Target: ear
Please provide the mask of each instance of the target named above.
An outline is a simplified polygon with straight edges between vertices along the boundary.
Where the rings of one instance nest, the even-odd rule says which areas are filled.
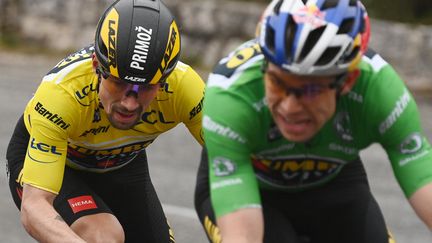
[[[92,55],[92,65],[94,70],[96,71],[98,66],[99,66],[99,63],[95,54],[94,52]]]
[[[341,90],[340,94],[343,95],[347,94],[352,88],[355,84],[357,80],[357,79],[360,75],[360,70],[358,69],[352,70],[354,71],[349,72],[345,82],[344,83],[341,88]]]

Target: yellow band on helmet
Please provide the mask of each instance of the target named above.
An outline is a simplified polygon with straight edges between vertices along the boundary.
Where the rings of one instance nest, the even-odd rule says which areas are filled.
[[[355,58],[352,61],[348,68],[348,72],[355,70],[360,62],[361,59],[363,55],[364,54],[360,51],[359,51]],[[353,48],[359,47],[360,49],[361,43],[361,34],[358,34],[355,38],[353,42]]]
[[[117,51],[117,43],[118,25],[119,15],[115,8],[112,8],[106,16],[103,23],[101,28],[100,35],[104,43],[107,48],[107,53],[109,69],[110,74],[116,77],[119,77],[118,69],[117,56],[116,49]]]
[[[170,26],[170,30],[169,32],[168,39],[163,57],[156,73],[152,80],[151,79],[150,84],[155,84],[159,82],[167,68],[167,67],[179,54],[181,48],[180,43],[180,36],[177,25],[175,21],[173,21]]]

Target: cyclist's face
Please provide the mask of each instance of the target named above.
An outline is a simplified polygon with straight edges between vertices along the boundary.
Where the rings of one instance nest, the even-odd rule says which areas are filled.
[[[295,142],[304,142],[312,138],[334,114],[336,106],[336,89],[328,87],[335,81],[336,77],[306,76],[300,76],[291,74],[284,71],[273,64],[269,63],[265,73],[265,77],[266,99],[274,120],[279,129],[284,137],[289,140]]]
[[[116,128],[124,130],[129,129],[136,125],[139,121],[143,112],[155,97],[160,86],[159,84],[153,85],[133,85],[112,76],[109,76],[106,80],[101,74],[101,81],[99,89],[99,94],[100,100],[111,123]]]

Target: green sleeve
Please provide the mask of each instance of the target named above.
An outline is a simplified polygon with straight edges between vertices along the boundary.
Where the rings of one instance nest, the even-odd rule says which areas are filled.
[[[401,79],[388,64],[375,74],[373,81],[368,90],[367,97],[367,103],[370,108],[370,120],[375,126],[374,130],[378,141],[386,151],[391,162],[394,173],[405,195],[409,197],[418,189],[428,183],[432,182],[432,151],[429,143],[423,133],[418,109],[415,100]]]
[[[211,88],[206,91],[206,96],[204,102],[204,110],[203,125],[204,137],[208,151],[211,200],[217,217],[245,207],[260,207],[260,199],[259,195],[258,184],[252,167],[250,155],[254,142],[251,136],[248,136],[248,132],[253,131],[259,128],[258,122],[250,119],[257,116],[251,113],[255,111],[245,102],[243,102],[241,97],[236,96],[231,93],[223,93],[221,89],[217,88]]]

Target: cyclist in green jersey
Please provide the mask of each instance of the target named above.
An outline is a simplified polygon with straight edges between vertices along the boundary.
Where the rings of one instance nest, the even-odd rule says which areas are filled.
[[[204,104],[203,128],[206,145],[199,170],[195,195],[196,210],[211,242],[238,243],[264,242],[268,243],[301,242],[306,239],[314,243],[384,243],[393,242],[379,207],[371,193],[359,152],[373,143],[380,143],[386,151],[398,182],[415,211],[428,227],[432,229],[432,149],[421,128],[418,110],[413,98],[401,79],[387,62],[367,47],[369,35],[369,21],[363,5],[358,0],[274,0],[267,7],[260,22],[258,37],[242,45],[228,56],[220,61],[208,78]]]
[[[196,72],[188,65],[180,61],[180,35],[175,18],[163,2],[156,0],[119,0],[112,3],[103,14],[97,26],[94,44],[72,54],[61,61],[46,75],[18,121],[7,150],[10,190],[16,206],[21,210],[21,221],[28,233],[39,242],[130,242],[162,243],[174,242],[174,238],[149,175],[146,153],[146,148],[161,134],[183,122],[198,143],[203,144],[201,132],[201,108],[205,84]]]

